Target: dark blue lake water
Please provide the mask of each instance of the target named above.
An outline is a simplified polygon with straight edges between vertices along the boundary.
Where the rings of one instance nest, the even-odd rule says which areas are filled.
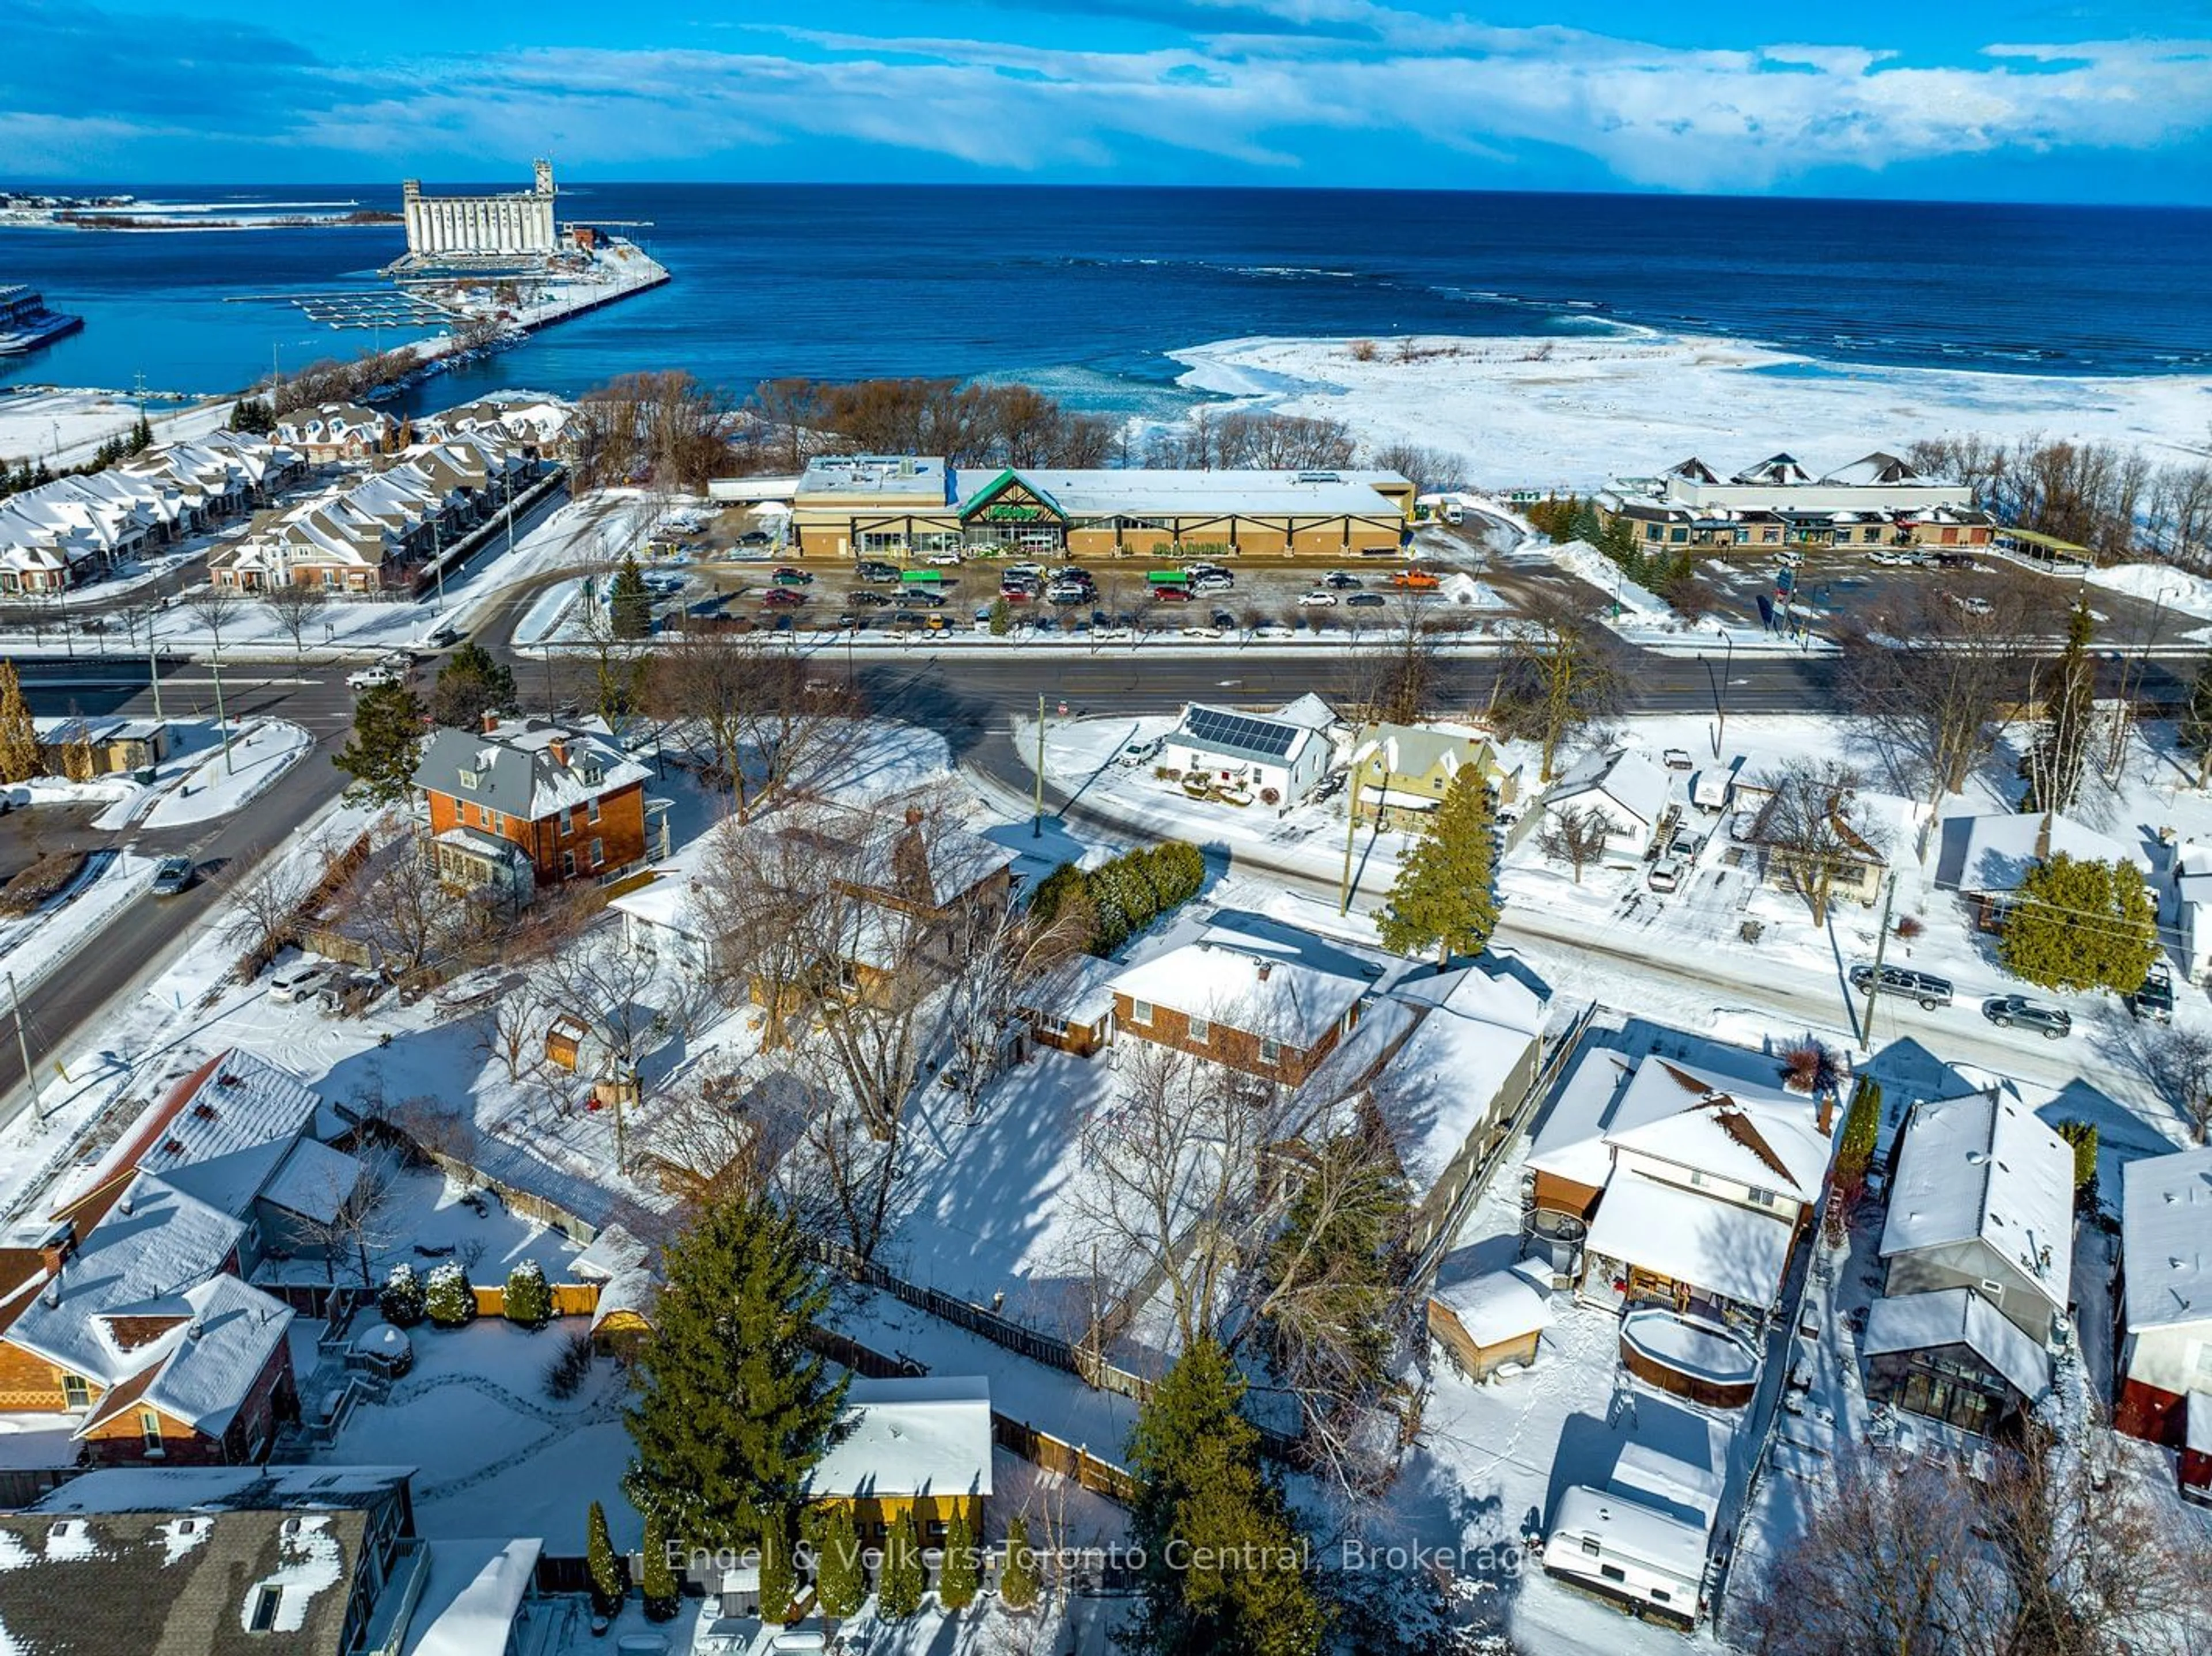
[[[600,185],[563,189],[562,219],[650,221],[629,232],[676,274],[669,288],[573,322],[432,386],[434,403],[505,383],[574,393],[628,369],[678,365],[736,392],[777,374],[1022,376],[1098,409],[1156,409],[1172,399],[1170,349],[1233,336],[1562,333],[1616,323],[1759,340],[1838,363],[1917,364],[2042,373],[2149,374],[2212,370],[2212,318],[2203,274],[2212,264],[2212,211],[2185,209],[1853,203],[1716,197],[940,186],[851,187]],[[365,349],[371,336],[319,329],[269,295],[362,282],[403,247],[397,227],[173,234],[0,230],[0,282],[27,281],[88,323],[82,335],[0,371],[0,383],[27,380],[207,391],[239,386],[270,367]],[[218,192],[240,201],[341,197],[397,207],[397,191],[297,187]],[[207,189],[137,187],[143,198],[210,200]]]

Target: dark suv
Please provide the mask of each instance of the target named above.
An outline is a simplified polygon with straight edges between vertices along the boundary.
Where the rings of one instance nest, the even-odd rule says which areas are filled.
[[[2130,1015],[2136,1019],[2167,1023],[2172,1022],[2174,1002],[2173,986],[2169,971],[2162,963],[2152,968],[2141,986],[2124,998]]]
[[[1852,967],[1847,977],[1854,992],[1865,995],[1872,986],[1879,993],[1917,1000],[1924,1009],[1934,1010],[1952,1004],[1954,995],[1954,986],[1947,979],[1897,966],[1882,966],[1878,985],[1875,981],[1875,968],[1868,965]]]

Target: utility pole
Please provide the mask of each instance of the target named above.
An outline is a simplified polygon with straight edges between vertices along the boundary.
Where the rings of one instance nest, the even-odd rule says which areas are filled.
[[[1861,1021],[1861,1043],[1863,1054],[1870,1054],[1873,1036],[1872,1023],[1887,939],[1890,933],[1897,877],[1893,870],[1887,879],[1881,923],[1876,941],[1873,968],[1867,991],[1867,1004]]]
[[[1357,809],[1361,773],[1364,761],[1364,755],[1355,755],[1351,768],[1347,810],[1347,829],[1340,896],[1340,915],[1347,913],[1352,889],[1358,821]]]
[[[441,513],[434,512],[430,520],[434,549],[434,573],[435,580],[434,613],[442,615],[443,599],[443,567],[441,529]]]
[[[1037,735],[1033,823],[1033,838],[1041,839],[1042,817],[1044,810],[1044,783],[1046,719],[1044,695],[1041,692],[1038,698]]]
[[[35,1119],[43,1121],[40,1095],[33,1065],[20,999],[13,973],[9,973],[6,979],[9,998],[29,1101]]]

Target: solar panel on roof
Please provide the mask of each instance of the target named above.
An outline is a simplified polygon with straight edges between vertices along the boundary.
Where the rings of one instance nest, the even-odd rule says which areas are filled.
[[[1278,757],[1285,756],[1301,732],[1295,727],[1212,708],[1192,708],[1186,718],[1186,728],[1197,740]]]

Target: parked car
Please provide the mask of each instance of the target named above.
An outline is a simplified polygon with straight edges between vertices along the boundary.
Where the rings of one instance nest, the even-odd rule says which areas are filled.
[[[1210,572],[1192,578],[1189,584],[1192,591],[1198,593],[1210,593],[1233,591],[1235,585],[1234,576],[1227,572]]]
[[[2168,1023],[2172,1022],[2174,1003],[2174,995],[2170,973],[2164,964],[2154,964],[2139,988],[2123,998],[2131,1016],[2137,1020]]]
[[[1154,602],[1183,603],[1190,601],[1194,595],[1188,588],[1167,585],[1153,587],[1151,595]]]
[[[1029,582],[1015,579],[1002,580],[1000,588],[1000,597],[1010,603],[1025,603],[1034,600],[1038,595],[1038,589]]]
[[[1300,608],[1322,608],[1334,607],[1339,601],[1333,592],[1323,590],[1313,590],[1301,594],[1297,601]]]
[[[2057,1040],[2071,1034],[2071,1016],[2065,1009],[2036,1001],[2014,993],[1986,999],[1982,1009],[1984,1016],[2000,1027],[2017,1026],[2039,1031],[2046,1039]]]
[[[270,999],[279,1004],[289,1004],[311,998],[325,986],[330,979],[333,969],[330,962],[315,959],[301,959],[279,969],[270,979],[269,992]]]
[[[1149,762],[1157,757],[1164,747],[1164,737],[1137,737],[1126,743],[1118,756],[1119,762],[1130,767]]]
[[[927,555],[925,561],[927,564],[937,567],[957,567],[963,562],[963,555],[958,550],[942,550]]]
[[[901,571],[896,565],[872,560],[858,562],[855,572],[858,579],[874,584],[896,583],[900,579]]]
[[[851,604],[860,607],[890,607],[897,601],[887,594],[869,591],[856,591],[848,595],[848,602]]]
[[[1853,991],[1864,995],[1872,986],[1879,993],[1917,1000],[1923,1008],[1932,1010],[1950,1005],[1954,998],[1954,986],[1946,979],[1901,967],[1886,965],[1881,968],[1878,984],[1872,966],[1864,964],[1853,967],[1847,976]]]
[[[1346,607],[1369,609],[1382,608],[1386,606],[1388,601],[1384,594],[1375,592],[1354,592],[1345,599]]]
[[[1427,590],[1437,588],[1440,584],[1438,577],[1430,572],[1417,568],[1409,568],[1392,573],[1388,579],[1392,585],[1414,590]]]
[[[1687,750],[1678,748],[1668,748],[1662,753],[1662,761],[1666,769],[1687,771],[1694,767],[1694,760]]]
[[[1665,857],[1654,863],[1649,872],[1648,883],[1651,889],[1657,892],[1672,892],[1680,886],[1684,870],[1682,863],[1671,857]]]
[[[1224,636],[1224,630],[1217,626],[1194,623],[1184,626],[1181,630],[1183,636],[1200,639],[1218,640]]]
[[[1045,589],[1044,596],[1051,603],[1062,605],[1090,604],[1094,595],[1092,590],[1087,584],[1068,581],[1056,581]]]
[[[1295,634],[1293,628],[1278,622],[1272,622],[1260,625],[1252,629],[1251,637],[1260,640],[1279,640],[1292,638]]]
[[[771,572],[771,579],[779,585],[811,585],[815,577],[809,572],[792,566],[779,566]]]
[[[894,614],[889,624],[893,629],[911,629],[920,628],[924,622],[925,617],[918,611],[902,610]]]
[[[765,608],[795,608],[805,604],[809,601],[807,594],[787,587],[777,587],[768,591],[763,594],[760,601]]]
[[[904,590],[900,596],[904,601],[933,609],[945,606],[950,601],[948,594],[943,591],[927,588]]]
[[[155,896],[167,896],[179,894],[190,887],[194,879],[195,867],[191,858],[180,856],[163,858],[157,864],[150,889]]]
[[[1044,579],[1046,572],[1042,565],[1034,562],[1018,562],[1003,567],[1002,578],[1021,578],[1040,582]]]
[[[387,667],[379,665],[359,670],[349,675],[345,682],[349,688],[356,691],[401,682],[401,676]]]
[[[757,548],[772,545],[772,537],[765,531],[757,529],[745,531],[738,537],[738,544],[744,547]]]
[[[1334,570],[1328,573],[1323,579],[1322,585],[1329,590],[1341,591],[1358,589],[1362,585],[1361,577],[1346,571]]]

